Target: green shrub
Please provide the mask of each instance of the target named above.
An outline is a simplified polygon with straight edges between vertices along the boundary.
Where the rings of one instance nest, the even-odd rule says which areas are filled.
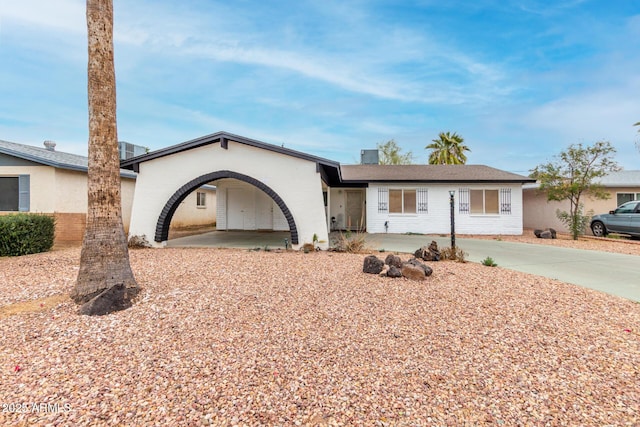
[[[20,213],[0,216],[0,256],[17,256],[49,251],[52,247],[54,242],[55,222],[54,218],[48,215]]]
[[[496,267],[497,265],[491,257],[486,257],[481,263],[486,266],[492,267]]]

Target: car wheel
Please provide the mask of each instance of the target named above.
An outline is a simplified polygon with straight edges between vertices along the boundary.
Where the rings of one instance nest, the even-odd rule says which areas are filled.
[[[598,221],[597,221],[590,225],[594,236],[598,237],[602,237],[606,236],[607,232],[605,227],[603,223]]]

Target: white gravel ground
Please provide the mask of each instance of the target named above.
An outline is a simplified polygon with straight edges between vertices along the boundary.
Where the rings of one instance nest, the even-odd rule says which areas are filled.
[[[557,281],[477,264],[446,262],[430,263],[435,274],[424,282],[385,278],[361,273],[364,254],[253,252],[241,250],[205,249],[132,250],[130,259],[143,293],[132,309],[95,319],[76,314],[77,307],[68,300],[51,308],[7,316],[1,310],[16,302],[32,300],[70,291],[77,271],[79,249],[72,248],[44,254],[0,259],[0,425],[76,426],[319,425],[405,426],[514,425],[640,425],[640,304]]]

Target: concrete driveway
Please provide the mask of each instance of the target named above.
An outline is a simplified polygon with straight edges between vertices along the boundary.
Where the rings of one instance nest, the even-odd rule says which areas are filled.
[[[551,278],[604,292],[640,302],[640,256],[556,247],[549,245],[541,245],[490,240],[457,238],[456,245],[468,254],[467,259],[472,262],[480,262],[487,257],[491,257],[500,267]],[[168,247],[197,247],[284,248],[284,239],[290,237],[289,232],[214,232],[175,239],[168,241]],[[420,235],[370,234],[366,238],[366,244],[370,249],[412,253],[419,247],[427,245],[434,239],[440,247],[450,247],[450,238]]]

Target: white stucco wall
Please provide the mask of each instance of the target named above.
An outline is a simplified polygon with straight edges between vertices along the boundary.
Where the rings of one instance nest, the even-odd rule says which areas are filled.
[[[217,230],[262,230],[285,231],[289,230],[289,225],[283,213],[277,205],[266,193],[254,186],[245,182],[234,179],[223,179],[217,181],[218,194],[219,204],[218,202],[216,216],[218,220],[215,225]],[[233,212],[228,203],[230,193],[248,202],[246,207],[252,208],[245,212]],[[229,215],[242,215],[242,220],[235,223],[229,221]],[[241,221],[242,226],[239,225]]]
[[[208,188],[200,188],[189,194],[181,203],[174,215],[171,225],[172,228],[176,228],[203,225],[213,225],[216,221],[217,197],[216,190]],[[206,203],[204,207],[197,206],[197,192],[202,192],[206,194]]]
[[[140,171],[137,181],[131,222],[130,235],[146,235],[149,241],[154,241],[156,224],[163,208],[172,195],[184,184],[199,177],[216,171],[229,170],[251,177],[267,185],[282,198],[290,210],[297,227],[300,244],[312,242],[313,234],[317,233],[321,240],[328,241],[320,175],[316,171],[316,163],[239,143],[229,140],[227,150],[217,143],[196,148],[176,154],[147,161],[140,164]],[[217,195],[217,210],[224,208],[220,188]],[[222,219],[218,215],[217,222]]]
[[[367,231],[371,233],[385,233],[384,223],[388,220],[388,233],[449,234],[451,229],[449,190],[455,190],[455,229],[457,234],[493,234],[516,235],[522,234],[523,229],[522,214],[522,193],[521,186],[509,184],[501,185],[464,185],[463,188],[497,190],[504,188],[511,188],[511,214],[460,214],[458,208],[458,195],[460,186],[442,185],[428,185],[428,213],[405,214],[378,213],[378,187],[383,187],[395,189],[414,189],[425,186],[410,184],[382,183],[384,184],[371,184],[367,190]]]

